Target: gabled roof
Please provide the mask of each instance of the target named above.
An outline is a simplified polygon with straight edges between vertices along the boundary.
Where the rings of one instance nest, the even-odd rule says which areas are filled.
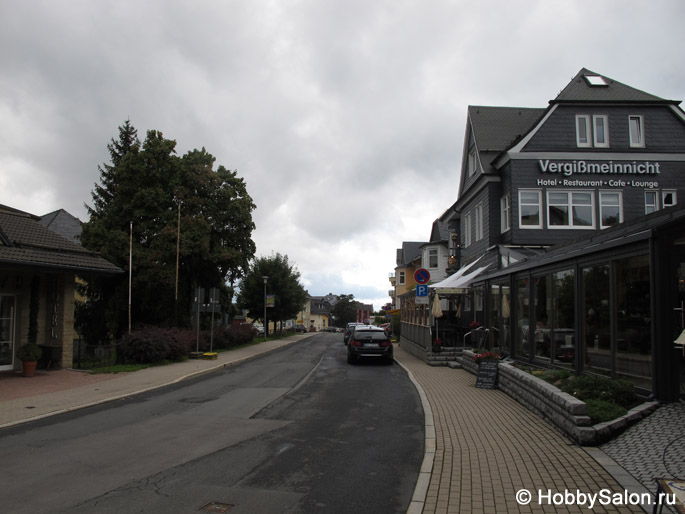
[[[397,249],[396,267],[406,267],[412,263],[421,256],[421,251],[420,249],[424,242],[402,242],[402,248]]]
[[[122,270],[99,255],[59,235],[40,224],[40,217],[8,207],[0,205],[0,265],[14,265],[69,270],[79,272],[118,273]]]
[[[82,231],[82,224],[80,220],[72,215],[64,209],[60,209],[51,213],[41,216],[40,223],[52,231],[80,245],[80,239]]]
[[[449,240],[450,234],[448,225],[436,218],[432,225],[431,231],[430,238],[429,242],[424,243],[420,246],[424,247],[428,245],[442,244],[446,244]]]
[[[607,77],[583,68],[559,94],[554,100],[550,101],[551,104],[558,103],[588,102],[611,103],[630,103],[634,102],[645,103],[659,103],[678,104],[681,103],[664,99],[631,87]],[[596,86],[590,82],[597,82]],[[591,78],[596,77],[596,81]]]
[[[541,117],[545,113],[545,108],[498,107],[476,106],[468,106],[468,114],[472,129],[475,142],[479,153],[488,152],[498,153],[510,146],[515,141],[526,133]]]

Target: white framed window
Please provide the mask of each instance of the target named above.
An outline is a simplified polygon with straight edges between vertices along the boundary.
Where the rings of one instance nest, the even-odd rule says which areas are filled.
[[[613,191],[599,191],[600,228],[606,228],[623,222],[622,193]]]
[[[542,228],[542,224],[541,191],[537,190],[519,190],[519,227],[523,229],[538,229]]]
[[[548,225],[550,229],[558,228],[591,229],[595,227],[594,218],[593,195],[591,192],[577,191],[572,192],[562,191],[547,191],[547,203]]]
[[[645,190],[645,214],[649,214],[658,210],[659,210],[659,198],[658,191],[650,190]]]
[[[468,162],[468,175],[469,177],[474,175],[478,169],[478,160],[477,153],[475,147],[469,151]]]
[[[405,271],[398,271],[398,285],[405,285]]]
[[[593,115],[593,141],[595,147],[609,147],[609,137],[608,120],[608,116],[604,115]]]
[[[428,252],[428,267],[431,269],[437,269],[438,267],[438,250],[436,249],[429,249]]]
[[[480,202],[476,207],[474,212],[475,222],[475,240],[478,241],[484,238],[484,233],[483,207],[483,206]]]
[[[464,247],[466,248],[470,246],[472,241],[472,215],[473,214],[469,213],[465,215],[464,219],[463,242]]]
[[[662,207],[664,208],[671,207],[677,205],[677,192],[674,190],[663,190],[661,195],[662,201]]]
[[[637,115],[629,115],[629,127],[630,147],[637,148],[641,148],[645,147],[644,130],[644,123],[643,116]]]
[[[608,115],[591,115],[584,114],[582,115],[576,115],[576,131],[577,147],[595,147],[602,148],[609,147],[609,140],[608,119]]]
[[[501,213],[500,222],[501,234],[511,229],[511,213],[510,196],[506,195],[500,199],[500,207]]]
[[[591,147],[592,145],[590,123],[590,115],[576,115],[576,127],[577,147]]]

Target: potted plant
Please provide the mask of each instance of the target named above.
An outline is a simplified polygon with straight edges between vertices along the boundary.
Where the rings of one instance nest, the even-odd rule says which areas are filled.
[[[42,350],[36,343],[27,343],[20,346],[17,350],[16,355],[22,361],[23,367],[23,376],[30,377],[34,376],[37,362],[42,356]]]

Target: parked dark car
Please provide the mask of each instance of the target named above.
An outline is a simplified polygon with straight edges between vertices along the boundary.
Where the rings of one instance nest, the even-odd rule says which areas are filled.
[[[294,328],[295,332],[307,333],[307,329],[304,324],[299,324],[294,326],[296,327]]]
[[[344,344],[348,344],[349,339],[353,330],[356,326],[363,325],[362,323],[352,322],[348,323],[347,324],[344,333]]]
[[[347,359],[348,363],[355,363],[361,358],[381,358],[385,362],[391,364],[393,361],[393,346],[386,332],[382,328],[364,325],[354,327],[348,342],[347,347],[348,352]]]

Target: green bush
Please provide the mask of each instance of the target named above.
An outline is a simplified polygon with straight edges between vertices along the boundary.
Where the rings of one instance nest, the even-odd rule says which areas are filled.
[[[590,399],[585,401],[587,409],[587,414],[591,419],[592,423],[595,424],[610,421],[627,414],[627,409],[624,407],[610,401],[598,399]]]
[[[147,364],[157,364],[168,360],[175,361],[183,360],[191,350],[191,343],[195,340],[190,335],[190,331],[184,331],[176,329],[165,329],[157,327],[142,327],[123,337],[121,347],[122,359],[124,363]]]
[[[628,409],[639,403],[632,383],[626,380],[614,380],[597,376],[585,375],[580,376],[569,376],[559,388],[563,391],[573,395],[586,402],[589,400],[600,400],[614,403]]]

